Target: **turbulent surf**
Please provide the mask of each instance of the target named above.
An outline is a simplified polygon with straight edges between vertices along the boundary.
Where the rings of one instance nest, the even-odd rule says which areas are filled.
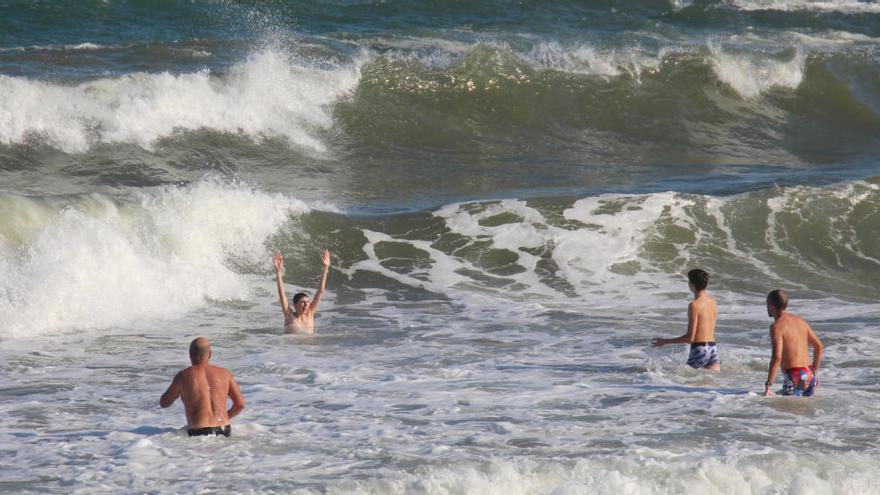
[[[18,493],[219,492],[314,493],[877,493],[876,400],[880,276],[880,6],[868,1],[409,2],[111,2],[0,2],[0,371],[0,449],[10,465],[0,473],[0,490]],[[216,362],[234,372],[249,403],[229,439],[190,440],[180,431],[182,412],[155,407],[173,373],[187,364],[186,345],[198,334],[211,338]],[[793,311],[808,319],[827,346],[820,387],[808,403],[760,398],[770,356],[764,295],[776,287],[789,291]],[[684,273],[697,266],[711,273],[709,289],[717,300],[721,373],[709,376],[686,368],[684,347],[651,348],[650,338],[684,334],[689,293]],[[332,252],[331,271],[314,337],[284,336],[270,256],[283,251],[289,292],[315,291],[323,246]]]

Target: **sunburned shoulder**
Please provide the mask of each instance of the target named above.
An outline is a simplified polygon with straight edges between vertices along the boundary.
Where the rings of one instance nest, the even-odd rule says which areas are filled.
[[[795,315],[788,313],[784,313],[774,322],[774,326],[781,326],[800,325],[806,323],[803,319]]]
[[[802,318],[796,315],[790,314],[786,315],[793,321],[798,323],[799,324],[807,325],[806,321]]]
[[[219,366],[211,365],[206,365],[206,367],[209,372],[216,373],[229,374],[230,372],[225,368]]]
[[[210,364],[201,364],[192,366],[181,371],[178,375],[184,376],[185,375],[190,375],[198,370],[202,370],[209,373],[229,373],[228,369]]]

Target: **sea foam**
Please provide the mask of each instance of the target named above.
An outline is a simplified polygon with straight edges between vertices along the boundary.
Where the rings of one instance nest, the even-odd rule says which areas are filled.
[[[880,13],[880,4],[876,3],[848,0],[814,1],[790,0],[733,0],[732,3],[737,9],[748,11],[766,10],[789,11],[841,12],[847,14]]]
[[[785,454],[773,456],[774,468],[769,470],[765,456],[753,455],[686,462],[680,461],[662,462],[637,457],[593,458],[569,462],[536,461],[529,459],[498,460],[481,464],[460,463],[426,469],[416,474],[395,473],[383,480],[352,481],[341,482],[331,486],[326,493],[470,493],[516,495],[553,493],[558,494],[644,494],[709,493],[745,495],[760,493],[878,493],[868,473],[877,467],[876,462],[870,455],[850,453],[842,455],[819,455],[807,457]]]
[[[291,215],[309,211],[308,206],[297,200],[258,192],[243,186],[207,179],[188,187],[168,187],[120,199],[96,195],[61,202],[15,197],[0,197],[4,205],[16,203],[18,211],[27,210],[32,216],[28,222],[3,223],[0,233],[0,337],[21,337],[76,328],[90,329],[137,322],[144,319],[175,318],[211,299],[246,299],[249,290],[245,276],[230,267],[230,259],[243,260],[247,263],[264,263],[268,258],[265,242]]]
[[[131,143],[150,149],[158,139],[170,136],[176,132],[208,129],[223,133],[241,134],[257,139],[274,136],[284,137],[294,146],[320,152],[326,149],[317,134],[334,124],[327,106],[350,90],[359,80],[358,64],[328,69],[293,62],[277,51],[268,49],[252,55],[225,74],[217,74],[207,70],[191,73],[137,73],[70,85],[0,75],[0,143],[9,144],[23,143],[33,139],[44,139],[66,152],[83,152],[96,143]]]
[[[773,88],[795,89],[803,82],[805,68],[806,56],[800,49],[789,61],[780,61],[762,54],[731,53],[714,46],[710,46],[714,71],[718,78],[725,83],[740,95],[746,98],[755,97]]]

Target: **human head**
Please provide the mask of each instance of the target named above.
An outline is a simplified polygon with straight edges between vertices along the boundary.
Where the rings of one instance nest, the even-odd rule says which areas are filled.
[[[300,312],[305,309],[309,302],[309,296],[305,293],[301,292],[297,293],[293,296],[293,305],[297,312]]]
[[[689,282],[693,287],[697,291],[702,291],[706,289],[708,285],[709,275],[707,272],[701,269],[693,269],[688,272],[688,278]]]
[[[211,356],[212,352],[209,341],[203,337],[196,337],[191,343],[189,351],[191,362],[193,364],[203,364],[207,363]]]
[[[768,313],[772,318],[787,308],[788,299],[787,295],[783,289],[772,290],[766,297]]]

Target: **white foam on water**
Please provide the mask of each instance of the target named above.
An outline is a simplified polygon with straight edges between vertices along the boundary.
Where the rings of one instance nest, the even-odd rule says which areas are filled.
[[[499,460],[477,465],[462,463],[428,468],[419,473],[391,473],[383,480],[349,481],[331,485],[327,493],[370,494],[374,493],[465,494],[473,493],[507,495],[548,494],[659,494],[708,493],[746,495],[765,493],[806,494],[831,494],[880,493],[873,482],[869,471],[878,467],[877,460],[868,455],[851,453],[843,456],[817,455],[803,458],[789,454],[774,455],[771,468],[765,456],[730,457],[692,461],[659,462],[634,456],[621,459],[588,459],[571,462],[537,461],[527,459]]]
[[[171,48],[176,53],[186,54],[187,55],[198,58],[207,58],[213,55],[211,52],[204,50],[189,48]]]
[[[592,312],[614,311],[622,297],[639,307],[671,310],[677,305],[671,294],[687,293],[684,273],[695,266],[742,267],[738,272],[720,274],[737,286],[767,285],[768,290],[779,285],[794,291],[838,286],[834,274],[825,275],[825,265],[841,270],[854,259],[877,266],[879,262],[871,252],[871,236],[865,229],[866,213],[879,202],[877,186],[859,182],[824,188],[797,187],[776,189],[772,194],[748,193],[727,197],[705,197],[667,192],[639,195],[609,194],[579,199],[560,213],[569,224],[561,224],[527,201],[509,200],[445,205],[433,213],[449,230],[438,239],[422,239],[365,230],[364,258],[346,269],[349,275],[358,270],[379,273],[405,285],[452,297],[494,317],[518,318],[528,311],[523,304],[534,304],[533,311],[550,308],[563,309],[573,303],[589,303]],[[384,252],[395,247],[416,249],[420,262],[401,264]],[[753,294],[738,294],[735,287],[719,286],[730,304],[752,307]],[[822,224],[823,238],[803,239],[809,232]],[[858,297],[858,284],[840,297]],[[830,306],[852,307],[836,299]],[[751,221],[744,221],[743,215],[758,215]],[[862,289],[877,290],[870,283]]]
[[[352,89],[359,79],[358,64],[330,69],[320,69],[292,61],[277,51],[265,50],[232,67],[228,74],[218,75],[206,70],[193,73],[138,73],[92,81],[71,86],[0,75],[0,144],[24,143],[31,139],[45,139],[65,152],[83,152],[96,143],[132,143],[149,149],[158,139],[171,136],[177,132],[204,129],[247,136],[257,139],[276,136],[286,138],[291,145],[320,152],[326,149],[317,134],[320,130],[330,128],[333,123],[328,106]]]
[[[364,248],[367,258],[351,268],[378,272],[405,284],[442,293],[458,290],[460,296],[484,293],[504,299],[511,298],[520,302],[539,296],[531,302],[546,304],[558,300],[560,292],[543,281],[540,266],[542,255],[531,251],[548,251],[558,270],[553,275],[567,282],[580,297],[589,299],[594,309],[605,306],[612,307],[621,294],[631,292],[633,283],[642,284],[640,288],[649,292],[673,290],[678,280],[670,280],[668,275],[652,267],[642,251],[647,241],[664,225],[681,224],[691,228],[691,221],[683,209],[692,202],[671,192],[647,195],[610,195],[581,199],[564,212],[564,218],[584,223],[582,228],[564,228],[552,225],[537,209],[520,200],[505,200],[475,208],[468,204],[450,204],[436,211],[434,215],[443,219],[451,233],[469,239],[469,245],[489,242],[484,249],[505,252],[514,257],[517,270],[499,276],[455,253],[443,252],[430,241],[402,239],[371,231],[364,232],[368,241]],[[386,242],[409,244],[427,255],[431,261],[416,273],[401,273],[385,266],[376,251],[376,245]],[[622,275],[615,271],[627,263],[636,274]],[[515,220],[494,224],[491,219],[504,215]],[[474,272],[484,274],[488,280],[469,275]]]
[[[837,216],[842,219],[848,219],[855,215],[857,210],[864,209],[869,210],[880,201],[880,185],[862,182],[842,185],[844,186],[830,190],[830,195],[847,206],[846,212]],[[871,251],[870,246],[865,244],[854,231],[853,227],[845,220],[835,222],[836,229],[830,233],[836,242],[854,255],[880,266],[880,253]],[[876,211],[876,205],[872,208]]]
[[[775,41],[755,37],[744,44],[741,49],[735,51],[719,46],[714,40],[705,44],[679,44],[661,47],[655,54],[636,47],[623,51],[601,50],[588,44],[580,44],[568,46],[555,42],[541,42],[529,52],[518,55],[538,67],[578,74],[593,75],[610,78],[626,75],[640,82],[642,75],[662,71],[666,61],[674,62],[675,58],[699,56],[702,45],[709,49],[709,63],[718,78],[743,97],[753,98],[775,88],[796,89],[803,82],[807,53],[802,49],[810,45],[800,39],[796,40],[797,51],[790,60],[782,60],[767,51],[790,48],[791,42]],[[736,46],[737,37],[728,40]]]
[[[873,2],[850,0],[815,1],[807,0],[731,0],[731,4],[738,9],[747,11],[773,10],[790,12],[799,11],[830,12],[837,12],[849,14],[880,13],[880,4]]]
[[[871,241],[858,233],[857,228],[865,229],[862,221],[856,222],[851,220],[862,216],[855,213],[860,210],[868,211],[880,202],[880,188],[875,184],[856,182],[820,190],[803,186],[782,189],[779,195],[767,199],[767,205],[771,213],[768,217],[768,227],[765,233],[765,239],[777,254],[784,254],[793,250],[795,242],[791,239],[792,235],[789,231],[798,223],[804,225],[820,222],[828,226],[823,233],[828,237],[824,240],[814,240],[814,242],[835,256],[834,262],[840,269],[844,269],[842,255],[855,256],[869,263],[880,267],[880,254],[871,252]],[[807,257],[792,257],[792,261],[810,272],[821,272],[823,268]],[[830,217],[823,206],[834,208],[834,215]],[[797,218],[796,223],[792,221],[792,217]]]
[[[162,188],[148,193],[136,193],[122,201],[95,194],[64,206],[21,198],[2,198],[3,204],[17,204],[15,211],[28,211],[30,218],[18,215],[4,222],[0,242],[0,270],[0,337],[23,337],[76,328],[86,329],[128,324],[147,318],[174,318],[205,303],[205,299],[243,299],[249,297],[247,279],[227,266],[231,258],[263,263],[267,256],[265,242],[291,215],[309,211],[304,203],[277,195],[264,194],[239,184],[226,184],[208,178],[191,186]]]
[[[13,47],[6,47],[0,48],[0,53],[5,52],[16,51],[20,52],[29,51],[84,51],[98,50],[110,48],[118,48],[122,46],[111,46],[103,45],[91,42],[83,42],[76,44],[54,45],[37,45]]]
[[[576,273],[585,271],[593,276],[592,283],[604,283],[615,277],[611,269],[616,265],[629,262],[639,262],[642,258],[642,250],[645,242],[663,220],[668,219],[674,224],[679,223],[690,229],[691,223],[687,218],[684,208],[693,204],[690,200],[680,197],[672,192],[645,195],[605,195],[578,200],[572,207],[564,212],[566,218],[579,221],[592,227],[580,230],[559,244],[559,249],[554,255],[560,266],[564,267],[569,280],[575,283],[580,282]],[[605,210],[613,204],[611,211]]]
[[[717,77],[744,98],[754,98],[774,88],[796,89],[803,82],[806,60],[806,54],[799,49],[789,61],[781,61],[767,54],[738,52],[732,53],[714,45],[710,45],[711,60],[714,71]]]
[[[654,56],[634,48],[621,52],[615,51],[604,51],[587,44],[579,44],[568,46],[555,42],[541,42],[532,49],[530,53],[523,54],[524,58],[537,66],[576,74],[595,75],[609,78],[627,74],[638,80],[643,72],[657,70],[661,64],[663,53],[658,56]]]
[[[122,331],[49,334],[48,338],[7,341],[0,348],[0,372],[9,377],[0,401],[0,450],[16,449],[5,475],[47,492],[197,491],[320,493],[875,493],[877,414],[876,304],[844,302],[830,294],[808,300],[794,297],[792,310],[808,319],[826,344],[819,392],[810,400],[759,397],[769,361],[768,319],[760,297],[709,286],[719,302],[720,373],[708,373],[686,367],[687,346],[649,347],[650,337],[683,334],[688,294],[684,277],[644,252],[667,229],[694,229],[715,221],[727,226],[694,236],[749,259],[751,245],[719,241],[741,228],[732,216],[766,206],[766,191],[725,199],[682,194],[603,195],[566,203],[512,200],[451,204],[436,210],[433,219],[463,252],[418,237],[419,231],[399,235],[365,229],[364,260],[333,268],[349,275],[365,269],[395,279],[387,286],[374,278],[359,300],[321,309],[318,335],[289,337],[258,330],[277,324],[277,303],[271,278],[255,280],[235,274],[206,298],[242,287],[263,287],[242,302],[271,304],[272,313],[214,304],[210,318],[176,317],[161,328],[140,328],[136,320],[120,320]],[[32,211],[37,220],[0,224],[3,270],[28,269],[24,282],[41,269],[21,260],[15,245],[31,246],[42,233],[59,243],[70,239],[71,251],[111,252],[131,278],[164,277],[170,287],[189,290],[175,272],[191,277],[191,285],[206,284],[203,273],[185,270],[188,264],[218,273],[230,255],[266,264],[261,241],[287,217],[308,207],[291,200],[209,180],[189,187],[165,188],[121,199],[98,196],[77,200],[68,208],[19,206],[16,211]],[[179,430],[185,418],[180,403],[160,410],[155,402],[176,371],[188,365],[186,346],[194,335],[208,335],[214,347],[213,363],[233,370],[249,405],[233,422],[233,438],[189,438]],[[522,254],[510,285],[495,286],[472,273],[493,274],[465,252],[469,242]],[[872,203],[872,188],[857,183],[790,194]],[[404,243],[430,260],[406,272],[382,257],[382,242]],[[548,258],[572,271],[554,275],[575,287],[574,296],[546,285],[539,273]],[[424,288],[449,297],[407,299],[399,284]],[[54,236],[66,224],[104,241]],[[108,277],[80,258],[63,266],[79,267],[100,279]],[[102,311],[86,287],[74,302]],[[675,259],[688,260],[698,245],[681,245]],[[127,252],[144,253],[153,265],[143,269]],[[170,297],[160,301],[174,311],[187,303]],[[60,259],[68,250],[42,248]],[[640,266],[629,272],[611,268],[621,264]],[[148,299],[160,290],[138,287]],[[784,198],[785,188],[768,195]],[[103,294],[105,305],[117,296]],[[66,284],[62,275],[49,282]]]
[[[844,47],[865,45],[869,46],[880,44],[880,38],[870,36],[860,33],[852,33],[844,31],[832,31],[816,34],[810,34],[793,31],[785,33],[785,36],[793,40],[802,46],[813,48],[827,48],[833,50],[838,50]]]
[[[394,37],[380,36],[375,38],[367,38],[361,41],[371,44],[375,44],[385,47],[395,48],[401,51],[416,51],[445,52],[449,54],[462,55],[466,53],[473,47],[472,43],[434,37]]]
[[[104,46],[99,44],[89,42],[86,42],[73,45],[65,45],[64,48],[68,50],[82,50],[86,51],[91,50],[96,50],[104,48]]]

